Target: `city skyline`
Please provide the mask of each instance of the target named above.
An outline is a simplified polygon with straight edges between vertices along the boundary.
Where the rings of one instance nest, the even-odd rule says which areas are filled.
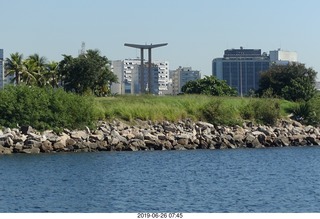
[[[50,60],[61,61],[63,54],[76,56],[81,46],[81,42],[86,42],[86,49],[98,49],[110,60],[119,60],[138,57],[141,52],[137,49],[127,49],[122,45],[126,42],[148,44],[160,42],[168,42],[168,46],[160,50],[154,50],[153,60],[168,60],[172,69],[176,69],[180,66],[190,66],[201,71],[202,75],[211,75],[211,63],[214,58],[220,57],[225,49],[239,48],[241,45],[245,48],[260,49],[265,53],[279,48],[283,50],[294,51],[299,54],[298,61],[320,72],[320,64],[317,57],[320,46],[316,41],[320,36],[320,31],[315,26],[320,20],[317,10],[320,6],[320,2],[314,0],[304,1],[293,0],[271,1],[260,1],[246,0],[237,2],[229,0],[225,1],[211,1],[207,0],[197,1],[168,1],[148,1],[144,0],[132,1],[89,1],[85,0],[77,1],[73,0],[65,1],[47,1],[33,0],[29,1],[14,0],[2,2],[2,7],[6,9],[0,15],[3,30],[0,36],[0,48],[4,48],[4,56],[8,57],[10,53],[18,52],[23,53],[25,57],[36,52]]]

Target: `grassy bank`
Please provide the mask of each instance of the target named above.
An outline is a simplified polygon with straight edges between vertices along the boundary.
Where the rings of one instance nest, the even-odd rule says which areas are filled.
[[[168,120],[174,122],[182,119],[189,118],[196,120],[211,120],[210,122],[230,125],[240,123],[247,119],[260,121],[261,114],[269,113],[274,114],[275,117],[283,117],[287,116],[289,112],[296,104],[285,100],[251,98],[229,97],[216,97],[201,95],[164,96],[150,96],[146,95],[142,96],[133,96],[123,96],[99,98],[95,99],[99,115],[105,119],[120,119],[128,121],[133,121],[136,119],[158,121]]]
[[[188,118],[195,120],[206,121],[218,125],[229,125],[242,124],[244,120],[273,125],[279,118],[287,116],[297,104],[287,101],[275,99],[260,98],[220,97],[201,95],[159,96],[144,95],[138,96],[129,95],[125,96],[95,98],[91,96],[81,96],[71,93],[66,92],[61,89],[43,88],[24,86],[10,86],[0,91],[0,126],[9,127],[15,127],[23,125],[29,125],[39,130],[48,129],[60,130],[64,128],[74,129],[89,126],[93,127],[97,120],[109,120],[118,119],[132,122],[138,119],[142,120],[161,121],[167,120],[173,122]]]

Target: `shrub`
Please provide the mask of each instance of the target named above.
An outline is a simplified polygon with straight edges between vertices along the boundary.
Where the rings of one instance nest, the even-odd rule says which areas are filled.
[[[263,98],[261,99],[254,99],[250,100],[247,104],[242,106],[240,109],[240,114],[243,119],[248,120],[255,120],[256,122],[268,125],[275,125],[277,121],[280,117],[280,104],[278,100],[276,99],[267,98]]]
[[[315,125],[319,125],[320,123],[320,97],[319,95],[314,97],[308,101],[303,101],[298,103],[291,111],[291,112],[293,115],[293,119],[297,120],[305,124]]]
[[[203,118],[204,119],[209,122],[215,125],[232,125],[239,124],[239,118],[237,117],[237,113],[236,109],[232,106],[227,105],[223,103],[222,99],[214,99],[207,104],[200,110]]]
[[[89,97],[78,96],[78,95],[66,92],[61,89],[43,88],[20,85],[21,86],[8,86],[3,90],[0,91],[0,125],[8,127],[17,127],[17,125],[29,125],[39,130],[50,129],[73,128],[80,128],[86,126],[92,126],[95,120],[100,113],[94,110],[95,107],[93,98]]]

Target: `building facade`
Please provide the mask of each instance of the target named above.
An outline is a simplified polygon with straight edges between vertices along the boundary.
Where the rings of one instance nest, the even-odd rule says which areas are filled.
[[[243,49],[241,46],[240,49],[235,49],[225,50],[223,58],[217,58],[212,61],[212,74],[221,80],[225,80],[229,85],[237,90],[240,96],[245,95],[251,90],[255,90],[259,88],[260,73],[265,70],[269,69],[270,63],[269,56],[265,53],[262,54],[260,49]]]
[[[181,93],[181,89],[188,81],[197,80],[201,78],[201,76],[200,71],[196,70],[192,70],[192,68],[190,67],[179,67],[178,69],[172,72],[172,94],[175,95]]]
[[[150,88],[153,89],[149,92],[156,95],[162,95],[166,94],[168,90],[169,80],[169,62],[165,61],[163,62],[159,61],[155,61],[152,65],[151,70],[151,86],[149,86],[148,63],[144,62],[144,82],[146,86],[146,91],[141,91],[141,77],[140,73],[141,69],[141,59],[126,59],[122,60],[112,61],[112,71],[117,75],[119,83],[112,84],[111,89],[111,93],[124,94],[138,94],[148,92]]]
[[[270,51],[269,57],[270,55],[270,60],[271,64],[282,65],[286,65],[293,62],[297,62],[298,61],[298,57],[297,52],[288,51],[284,51],[280,49],[272,51]]]

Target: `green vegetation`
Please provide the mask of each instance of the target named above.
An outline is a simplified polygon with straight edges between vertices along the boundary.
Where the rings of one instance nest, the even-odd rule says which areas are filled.
[[[30,55],[27,59],[23,59],[23,55],[18,53],[9,54],[11,56],[5,60],[5,69],[6,75],[14,75],[14,80],[16,85],[24,84],[25,85],[43,87],[51,87],[55,88],[61,86],[67,91],[72,91],[79,94],[93,94],[97,96],[105,96],[111,93],[110,88],[111,83],[116,82],[117,78],[110,69],[110,65],[109,61],[105,56],[101,56],[99,50],[87,50],[85,54],[81,54],[77,57],[67,56],[69,55],[63,55],[64,59],[59,62],[48,62],[46,58],[36,54]]]
[[[99,50],[89,50],[84,54],[80,54],[78,57],[74,58],[73,57],[64,55],[64,59],[60,62],[58,70],[59,75],[62,75],[63,79],[63,85],[66,91],[73,91],[79,94],[91,93],[97,96],[105,96],[111,93],[110,88],[111,83],[117,82],[117,78],[111,71],[109,67],[109,61],[105,56],[101,56]]]
[[[63,59],[59,62],[48,62],[45,57],[41,57],[37,54],[30,55],[27,59],[23,59],[23,55],[18,53],[11,54],[5,61],[5,69],[6,75],[13,75],[16,86],[8,86],[0,92],[0,126],[15,127],[19,125],[30,125],[39,130],[48,129],[77,128],[94,125],[97,120],[108,120],[119,119],[133,122],[138,119],[142,120],[161,121],[168,120],[174,122],[187,118],[209,122],[216,125],[236,125],[248,121],[270,125],[274,125],[280,117],[287,117],[290,113],[293,118],[306,124],[320,125],[320,95],[316,91],[314,86],[316,73],[313,69],[307,68],[302,64],[292,64],[281,66],[275,65],[261,75],[260,88],[257,92],[261,98],[245,98],[235,97],[237,93],[235,89],[229,86],[225,81],[219,80],[213,76],[206,76],[202,79],[187,82],[181,89],[186,95],[172,96],[154,96],[150,95],[105,97],[111,94],[110,84],[117,81],[117,77],[111,72],[109,60],[97,50],[88,50],[85,54],[81,54],[77,57],[63,55]]]
[[[178,121],[182,119],[189,118],[197,120],[207,121],[217,125],[231,125],[240,124],[244,121],[251,120],[260,123],[273,125],[280,116],[287,116],[296,104],[288,101],[275,99],[246,98],[234,97],[217,97],[205,95],[190,95],[168,96],[153,96],[145,95],[143,96],[124,96],[100,98],[96,98],[100,111],[104,111],[105,119],[120,119],[133,122],[136,119],[158,121],[168,120],[171,121]]]
[[[63,128],[82,128],[85,126],[92,126],[99,117],[99,112],[95,106],[94,98],[90,97],[79,96],[75,94],[68,93],[60,89],[44,88],[34,87],[21,85],[19,86],[8,86],[4,89],[0,91],[0,125],[7,127],[15,127],[23,125],[30,125],[35,128],[40,130],[47,129],[53,129],[57,130]]]
[[[288,65],[273,65],[270,69],[266,71],[261,74],[260,83],[260,88],[257,92],[261,95],[268,93],[268,96],[272,95],[272,96],[292,101],[307,101],[313,98],[316,93],[315,85],[315,81],[317,72],[310,68],[306,68],[304,64],[293,63]]]
[[[289,113],[296,112],[296,117],[298,112],[294,111],[300,104],[284,100],[261,98],[219,97],[204,95],[155,96],[150,95],[132,96],[103,97],[81,96],[72,93],[68,93],[60,89],[32,87],[23,85],[18,86],[8,86],[3,90],[0,91],[0,125],[7,127],[16,127],[17,125],[30,125],[39,130],[48,129],[60,130],[63,128],[81,128],[94,125],[97,120],[109,120],[118,119],[130,122],[134,122],[138,119],[142,120],[161,121],[167,120],[174,122],[184,119],[189,118],[195,121],[199,120],[209,122],[216,125],[237,125],[241,124],[245,121],[252,121],[256,123],[274,125],[278,118],[288,116]],[[320,112],[320,98],[316,98],[312,107],[310,116],[305,118],[314,122],[317,116]]]
[[[220,80],[219,80],[214,76],[206,76],[202,79],[199,79],[194,81],[190,81],[185,84],[181,89],[182,92],[188,94],[201,94],[217,96],[235,96],[237,95],[237,91],[226,83],[226,81]]]

